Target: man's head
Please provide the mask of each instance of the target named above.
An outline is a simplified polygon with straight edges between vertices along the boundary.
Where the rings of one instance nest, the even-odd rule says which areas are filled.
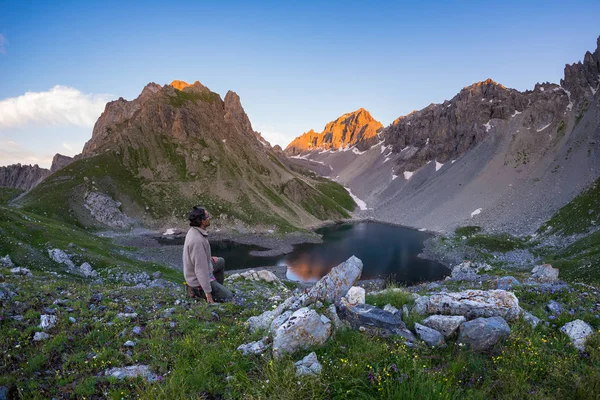
[[[190,226],[195,226],[204,229],[210,225],[210,215],[206,209],[200,206],[194,206],[188,215],[188,218],[190,222]]]

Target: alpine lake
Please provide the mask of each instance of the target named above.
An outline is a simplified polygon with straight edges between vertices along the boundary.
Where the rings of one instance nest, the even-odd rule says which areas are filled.
[[[243,268],[254,269],[270,266],[287,267],[286,277],[292,281],[313,282],[324,276],[334,267],[354,255],[363,261],[363,269],[361,280],[384,279],[403,285],[411,285],[421,282],[441,280],[450,273],[449,269],[437,262],[417,257],[422,250],[426,239],[430,238],[431,234],[404,227],[372,222],[359,222],[326,226],[315,231],[322,236],[322,244],[306,243],[295,245],[293,251],[287,254],[276,256],[260,256],[252,255],[252,251],[263,251],[267,249],[258,246],[242,244],[231,241],[211,241],[211,255],[226,258],[226,270],[235,270]],[[175,239],[160,240],[161,244],[183,246],[184,237]]]

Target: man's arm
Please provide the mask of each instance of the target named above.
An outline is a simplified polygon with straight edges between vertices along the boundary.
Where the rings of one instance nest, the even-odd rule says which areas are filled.
[[[190,258],[194,265],[195,274],[205,294],[210,294],[212,291],[209,278],[209,271],[208,258],[202,243],[196,243],[193,243],[190,249]]]

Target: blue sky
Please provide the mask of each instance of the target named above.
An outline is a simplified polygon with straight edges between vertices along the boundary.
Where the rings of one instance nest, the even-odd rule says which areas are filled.
[[[227,90],[237,91],[254,127],[273,143],[283,145],[310,128],[321,131],[326,123],[344,113],[363,107],[386,126],[399,116],[454,96],[463,86],[489,78],[518,90],[532,89],[536,82],[557,82],[562,78],[564,65],[581,60],[586,51],[595,49],[600,30],[597,18],[600,13],[600,1],[557,2],[553,1],[359,2],[318,2],[180,1],[176,2],[78,1],[5,1],[0,1],[0,166],[16,162],[48,165],[53,153],[76,154],[91,136],[93,123],[109,100],[121,97],[133,100],[148,82],[166,84],[177,78],[190,82],[198,80],[224,97]]]

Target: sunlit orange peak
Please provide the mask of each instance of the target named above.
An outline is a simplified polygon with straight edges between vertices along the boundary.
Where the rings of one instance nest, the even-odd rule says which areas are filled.
[[[187,87],[191,86],[193,86],[184,81],[179,80],[175,80],[171,82],[170,86],[174,87],[175,89],[182,90]]]

